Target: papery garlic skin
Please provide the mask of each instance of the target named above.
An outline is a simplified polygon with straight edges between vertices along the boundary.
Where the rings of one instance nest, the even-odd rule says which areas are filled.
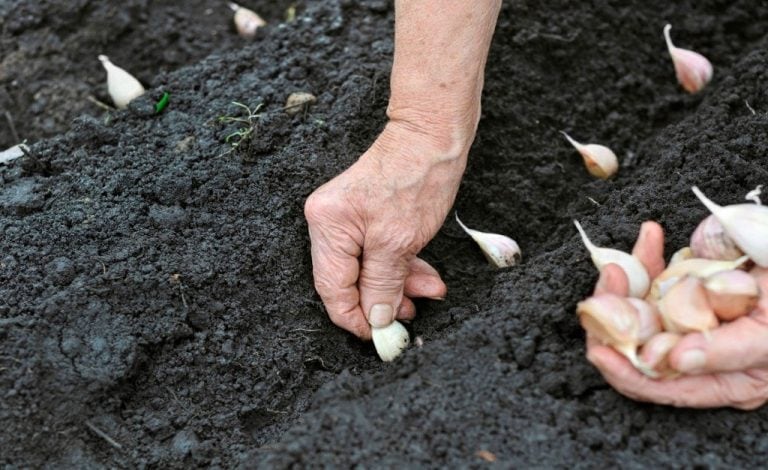
[[[144,93],[145,89],[138,80],[125,70],[113,64],[106,55],[99,55],[98,58],[101,62],[107,73],[107,79],[108,91],[115,105],[119,109],[125,109],[131,101]]]
[[[614,175],[618,170],[619,165],[618,160],[615,154],[612,150],[605,146],[597,144],[582,144],[574,140],[566,133],[561,131],[568,141],[575,147],[582,157],[589,174],[602,179],[607,179]]]
[[[726,233],[747,256],[759,266],[768,267],[768,206],[749,204],[741,204],[725,206],[720,206],[709,200],[695,185],[692,190],[701,201],[712,213],[722,225]]]
[[[583,242],[590,253],[591,259],[598,270],[602,270],[607,264],[616,264],[622,268],[628,279],[629,283],[629,296],[634,297],[641,298],[645,296],[649,289],[650,281],[647,271],[639,259],[632,255],[615,249],[598,247],[591,242],[586,233],[579,222],[574,219],[574,223],[581,236]]]
[[[498,268],[513,266],[519,263],[521,259],[521,251],[517,243],[511,238],[498,234],[482,232],[468,228],[455,214],[456,220],[461,227],[480,247],[487,260],[494,266]]]
[[[678,81],[687,92],[692,93],[697,93],[707,85],[711,79],[713,74],[713,68],[711,63],[707,58],[700,54],[690,50],[679,48],[673,45],[670,34],[671,25],[667,24],[664,28],[664,35],[668,50],[673,62]]]
[[[691,237],[690,246],[695,257],[716,260],[734,260],[740,258],[744,254],[730,237],[726,233],[722,225],[714,215],[710,215],[697,226]]]
[[[237,31],[240,36],[247,39],[251,39],[255,37],[257,29],[264,26],[267,24],[265,20],[252,10],[243,7],[230,1],[229,8],[235,12],[233,20]]]
[[[409,333],[405,327],[398,321],[393,321],[389,326],[378,328],[372,326],[372,339],[376,350],[380,358],[385,362],[390,362],[400,355],[407,347],[410,341]]]
[[[708,301],[707,293],[700,279],[693,277],[685,277],[670,288],[658,302],[658,308],[666,331],[678,333],[701,332],[707,334],[709,330],[716,328],[719,324],[718,319]]]
[[[639,326],[638,333],[638,344],[642,345],[659,332],[661,332],[663,327],[660,315],[655,307],[649,303],[637,298],[630,298],[625,299],[637,310],[638,322]]]
[[[674,264],[670,264],[666,269],[655,278],[651,284],[649,293],[644,300],[653,303],[663,296],[675,284],[686,276],[701,278],[705,278],[718,272],[735,269],[741,266],[748,261],[747,255],[732,261],[722,261],[698,258],[693,258],[681,261]]]
[[[738,270],[722,271],[708,277],[704,282],[704,286],[707,292],[709,302],[719,320],[730,321],[747,314],[756,306],[760,293],[757,280],[747,272]]]
[[[682,338],[680,334],[669,332],[660,332],[649,339],[641,348],[639,354],[639,358],[640,362],[650,369],[658,373],[660,377],[669,378],[677,374],[671,367],[669,361],[669,354],[672,350]]]

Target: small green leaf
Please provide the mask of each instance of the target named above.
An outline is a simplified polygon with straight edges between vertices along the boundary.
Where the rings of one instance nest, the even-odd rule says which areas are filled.
[[[155,109],[156,113],[160,113],[161,112],[165,109],[168,104],[170,95],[168,92],[164,92],[163,96],[157,102],[155,105]]]

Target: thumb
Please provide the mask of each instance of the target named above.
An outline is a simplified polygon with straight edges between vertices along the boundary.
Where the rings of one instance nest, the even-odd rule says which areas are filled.
[[[408,274],[409,260],[404,257],[385,250],[364,251],[358,284],[360,295],[360,304],[370,324],[374,327],[383,327],[391,324],[394,320],[403,298],[405,280]]]

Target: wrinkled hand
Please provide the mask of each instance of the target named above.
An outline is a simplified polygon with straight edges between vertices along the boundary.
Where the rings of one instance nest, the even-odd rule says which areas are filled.
[[[315,191],[306,201],[305,212],[309,227],[315,287],[322,298],[331,320],[337,325],[364,339],[371,338],[370,325],[378,327],[389,325],[394,319],[412,319],[415,315],[415,307],[411,299],[417,297],[444,298],[447,288],[436,270],[416,255],[437,233],[453,203],[466,162],[468,142],[456,142],[431,135],[411,126],[393,121],[386,128],[369,150],[350,168]]]
[[[768,401],[768,270],[759,279],[762,295],[756,308],[751,314],[712,330],[709,342],[701,333],[686,334],[670,353],[670,363],[673,368],[688,375],[668,380],[655,380],[642,375],[621,355],[608,346],[601,345],[591,337],[587,341],[587,357],[600,371],[608,383],[621,393],[633,399],[682,407],[706,408],[728,406],[741,409],[754,409]],[[632,253],[644,263],[652,279],[664,269],[663,250],[663,230],[654,222],[645,222]],[[616,265],[608,265],[603,270],[595,289],[595,294],[607,292],[625,296],[628,292],[628,281],[623,271]]]

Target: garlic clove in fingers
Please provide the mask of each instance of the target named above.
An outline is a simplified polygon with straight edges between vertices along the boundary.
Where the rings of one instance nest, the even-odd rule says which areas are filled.
[[[708,331],[720,325],[718,319],[708,301],[707,293],[700,279],[693,277],[686,277],[673,285],[658,302],[658,308],[666,331],[678,333],[701,332],[707,335]]]
[[[612,150],[605,146],[597,144],[582,144],[576,141],[565,132],[560,131],[566,138],[576,149],[580,154],[589,173],[594,176],[603,179],[607,179],[614,175],[618,170],[619,163],[615,154]]]
[[[718,260],[734,260],[744,255],[735,243],[726,233],[722,225],[714,215],[710,215],[697,226],[691,237],[690,246],[695,257]]]
[[[658,373],[659,376],[667,378],[677,374],[670,365],[668,356],[671,350],[675,347],[682,337],[680,334],[669,332],[660,332],[649,339],[641,348],[639,354],[639,359],[644,365]]]
[[[706,197],[695,185],[692,190],[701,201],[712,213],[722,225],[726,233],[743,252],[753,261],[760,266],[768,268],[768,206],[752,204],[742,204],[723,206],[718,205]]]
[[[380,358],[385,362],[389,362],[393,360],[405,350],[410,341],[409,334],[406,328],[399,322],[395,320],[389,326],[378,328],[372,326],[372,339],[376,350]]]
[[[113,64],[106,55],[99,55],[98,58],[107,72],[107,81],[108,91],[115,105],[119,109],[125,109],[131,101],[145,92],[145,89],[137,79],[125,70]]]
[[[705,87],[711,79],[713,74],[713,68],[711,63],[707,58],[700,54],[690,50],[679,48],[673,45],[670,34],[671,25],[667,24],[663,31],[668,50],[673,62],[678,81],[687,92],[692,93],[696,93]]]
[[[622,268],[628,279],[629,283],[629,295],[632,297],[642,298],[647,292],[650,284],[650,280],[647,271],[639,259],[632,255],[615,249],[598,247],[593,244],[588,237],[579,222],[574,219],[574,223],[581,236],[583,242],[590,254],[592,260],[597,269],[602,270],[607,264],[616,264]]]
[[[668,266],[672,265],[685,260],[690,259],[695,257],[691,247],[684,247],[673,254],[669,261]]]
[[[681,261],[670,265],[652,281],[648,295],[645,300],[652,303],[658,301],[673,285],[686,276],[690,276],[700,278],[705,278],[718,272],[736,269],[748,261],[746,255],[734,261],[722,261],[698,258],[693,258]]]
[[[256,13],[235,3],[231,2],[229,4],[230,9],[234,12],[233,20],[238,33],[241,37],[249,39],[255,37],[257,29],[266,25],[266,21]]]
[[[469,228],[463,224],[456,213],[455,219],[461,227],[480,247],[487,260],[494,266],[498,268],[513,266],[521,261],[521,252],[517,243],[512,239],[502,235],[477,231]]]
[[[730,321],[747,314],[756,306],[760,292],[758,286],[757,280],[747,272],[738,270],[721,271],[708,277],[704,282],[709,302],[718,318],[725,321]]]
[[[631,297],[626,299],[637,311],[639,328],[638,333],[638,344],[642,345],[652,337],[662,331],[662,325],[661,318],[656,307],[640,299]]]

